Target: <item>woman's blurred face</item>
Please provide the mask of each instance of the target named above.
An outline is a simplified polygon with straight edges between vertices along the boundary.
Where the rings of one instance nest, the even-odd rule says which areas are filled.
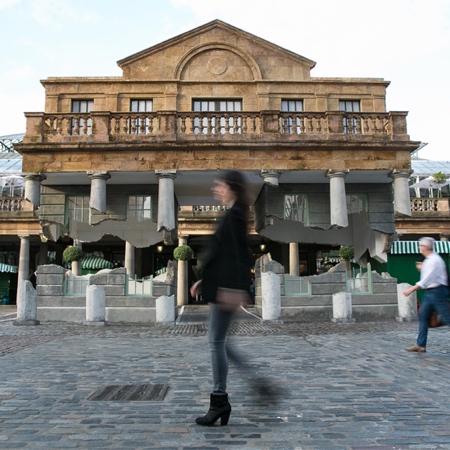
[[[213,185],[211,189],[212,190],[214,199],[219,201],[223,204],[228,206],[232,206],[236,199],[236,194],[231,189],[228,184],[221,180],[215,180]]]

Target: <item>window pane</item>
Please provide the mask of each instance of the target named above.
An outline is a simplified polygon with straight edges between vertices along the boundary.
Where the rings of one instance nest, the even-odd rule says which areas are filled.
[[[307,225],[308,221],[308,198],[306,194],[293,194],[291,195],[285,195],[284,202],[284,219],[301,222]]]
[[[143,196],[128,196],[128,213],[127,217],[132,218],[138,221],[148,220],[152,218],[152,211],[151,196],[141,195]]]

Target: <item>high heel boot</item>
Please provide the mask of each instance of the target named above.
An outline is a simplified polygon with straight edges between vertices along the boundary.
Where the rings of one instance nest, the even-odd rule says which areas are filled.
[[[228,423],[231,412],[231,404],[229,403],[228,394],[217,394],[211,393],[210,398],[210,408],[205,416],[196,418],[196,423],[202,425],[209,426],[213,425],[220,418],[221,420],[221,425],[227,425]]]

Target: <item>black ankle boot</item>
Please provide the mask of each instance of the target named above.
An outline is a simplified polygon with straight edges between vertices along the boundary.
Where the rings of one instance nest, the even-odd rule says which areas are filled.
[[[212,393],[210,396],[210,408],[205,416],[196,418],[196,423],[201,425],[210,426],[214,424],[220,417],[221,420],[221,425],[228,425],[229,417],[231,413],[231,406],[227,394],[216,394]]]

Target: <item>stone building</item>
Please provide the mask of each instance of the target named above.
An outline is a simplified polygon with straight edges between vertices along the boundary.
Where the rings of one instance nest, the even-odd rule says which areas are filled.
[[[179,242],[188,243],[199,254],[205,237],[211,233],[220,210],[210,195],[210,187],[217,171],[233,168],[246,172],[250,183],[254,203],[249,242],[257,258],[260,244],[266,245],[274,258],[285,266],[292,275],[317,273],[319,254],[346,244],[355,247],[355,258],[385,260],[395,232],[394,214],[411,215],[408,185],[411,164],[410,155],[421,143],[411,141],[407,133],[406,111],[386,111],[386,92],[389,82],[379,78],[318,78],[311,75],[315,62],[221,21],[216,20],[118,61],[123,73],[121,77],[51,77],[42,81],[45,91],[45,112],[27,112],[26,136],[16,149],[23,155],[23,172],[26,176],[26,198],[39,208],[39,221],[50,248],[59,254],[65,246],[73,242],[86,248],[102,250],[110,260],[120,260],[131,276],[144,277],[158,269],[158,258]]]

